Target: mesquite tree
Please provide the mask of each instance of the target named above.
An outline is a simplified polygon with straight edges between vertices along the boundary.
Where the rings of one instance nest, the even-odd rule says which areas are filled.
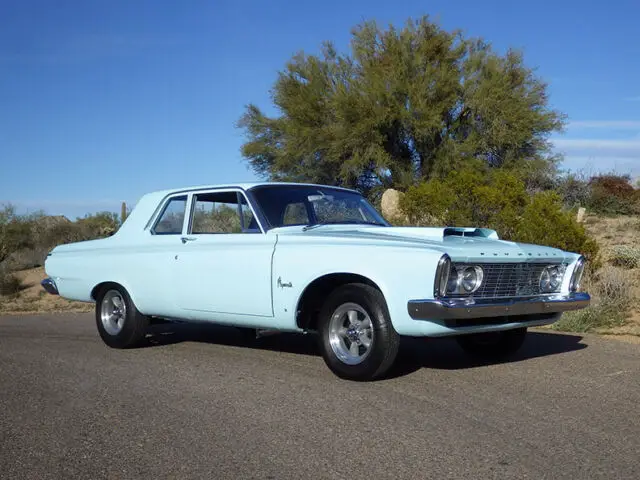
[[[425,17],[416,21],[410,20],[402,30],[390,27],[384,31],[371,21],[353,29],[350,53],[340,54],[329,41],[324,44],[320,55],[296,54],[279,74],[271,92],[274,105],[279,113],[275,118],[265,115],[257,105],[249,104],[239,123],[248,137],[241,151],[255,173],[268,179],[306,181],[354,187],[366,192],[375,187],[403,187],[438,176],[444,176],[470,159],[481,159],[487,165],[533,172],[548,169],[555,164],[547,139],[551,133],[563,129],[564,116],[549,107],[546,84],[524,65],[522,55],[511,49],[501,56],[482,40],[464,38],[460,32],[447,32]]]

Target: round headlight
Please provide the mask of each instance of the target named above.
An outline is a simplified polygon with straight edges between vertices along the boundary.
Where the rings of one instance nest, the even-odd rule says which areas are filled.
[[[483,272],[482,268],[478,266],[464,268],[460,277],[460,284],[466,293],[472,293],[476,291],[480,286],[482,282],[483,276]]]
[[[558,266],[549,266],[544,269],[541,275],[540,282],[540,290],[543,292],[554,292],[558,290],[561,285],[563,277],[563,273]]]

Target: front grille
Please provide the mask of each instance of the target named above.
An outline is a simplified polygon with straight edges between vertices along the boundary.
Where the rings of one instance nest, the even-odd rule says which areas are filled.
[[[553,263],[529,262],[523,262],[521,263],[483,263],[473,264],[455,263],[453,267],[463,268],[469,266],[478,265],[482,267],[484,272],[483,282],[478,290],[472,294],[472,298],[497,298],[520,297],[536,296],[541,294],[539,285],[541,275],[545,267]],[[469,295],[450,294],[449,297],[465,297]]]

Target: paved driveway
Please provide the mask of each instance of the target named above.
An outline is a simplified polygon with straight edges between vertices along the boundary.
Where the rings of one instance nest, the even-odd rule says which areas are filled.
[[[537,332],[531,333],[520,356],[507,364],[479,365],[468,360],[451,340],[406,340],[392,378],[372,383],[353,383],[334,377],[317,354],[312,336],[282,335],[260,339],[253,348],[242,347],[237,331],[231,328],[166,325],[155,327],[151,347],[122,351],[106,348],[98,337],[91,314],[30,317],[0,317],[0,478],[138,478],[383,479],[595,478],[639,479],[640,471],[640,346],[599,338]]]

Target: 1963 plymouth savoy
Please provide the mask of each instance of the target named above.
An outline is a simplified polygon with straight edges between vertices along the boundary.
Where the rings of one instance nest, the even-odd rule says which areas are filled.
[[[250,331],[268,330],[316,333],[325,362],[338,377],[367,380],[382,376],[395,360],[401,336],[455,336],[465,352],[490,358],[512,354],[522,345],[528,327],[554,323],[564,311],[587,307],[591,298],[579,288],[586,260],[580,255],[551,248],[499,240],[496,231],[478,228],[432,228],[392,227],[358,192],[342,188],[294,183],[262,183],[185,188],[151,193],[143,196],[117,233],[108,238],[56,246],[44,264],[48,277],[42,284],[48,292],[79,301],[95,302],[96,326],[103,341],[112,348],[128,348],[143,342],[150,319],[174,319],[232,325]]]

